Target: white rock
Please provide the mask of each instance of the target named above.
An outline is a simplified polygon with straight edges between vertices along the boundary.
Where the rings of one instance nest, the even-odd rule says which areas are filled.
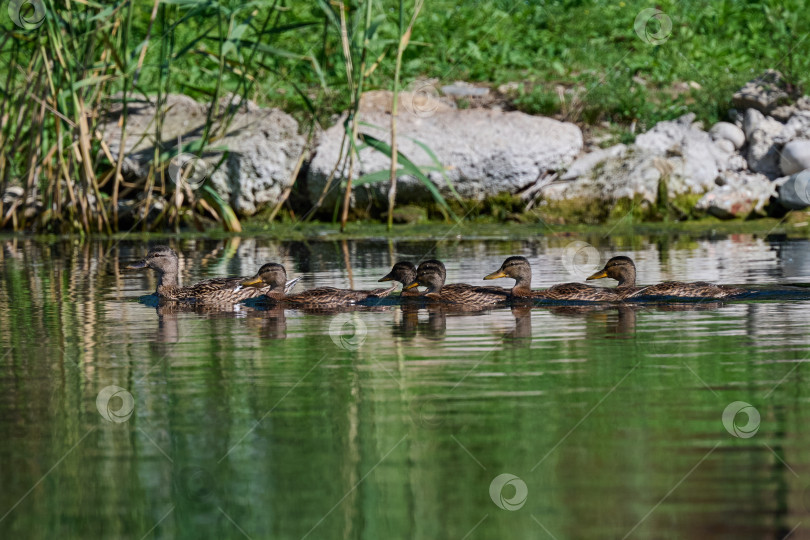
[[[435,167],[436,163],[416,141],[425,145],[436,155],[457,192],[464,198],[478,199],[501,193],[515,193],[532,185],[545,173],[567,167],[580,152],[583,145],[582,133],[576,125],[518,112],[504,112],[481,109],[457,110],[429,97],[402,93],[400,99],[398,126],[399,151],[419,166]],[[307,181],[310,199],[313,203],[321,194],[329,175],[340,157],[340,146],[344,129],[341,119],[321,136],[308,172]],[[364,94],[360,108],[361,131],[389,143],[391,92],[376,91]],[[356,187],[352,191],[354,205],[360,207],[375,203],[387,205],[388,182],[380,182]],[[370,173],[387,170],[391,164],[387,156],[371,148],[363,148],[355,167],[354,178]],[[409,175],[399,177],[397,197],[399,203],[432,201],[430,193],[419,181]],[[431,172],[428,177],[446,196],[451,193],[441,173]],[[324,208],[332,208],[340,193],[340,189],[330,189],[324,201]],[[333,186],[341,184],[347,169],[343,166],[333,180]]]
[[[443,94],[446,95],[458,97],[482,97],[488,95],[489,89],[485,87],[478,87],[472,84],[462,81],[457,81],[453,84],[444,86],[441,89]]]
[[[748,149],[746,153],[746,157],[749,167],[752,171],[761,173],[772,179],[779,177],[780,173],[778,164],[780,148],[776,140],[783,130],[785,125],[770,117],[766,117],[754,109],[748,109],[745,116],[744,129],[748,144]]]
[[[249,101],[237,111],[224,136],[213,143],[212,147],[225,147],[229,151],[227,159],[209,178],[210,185],[238,212],[245,215],[251,215],[264,205],[274,203],[287,185],[305,143],[305,138],[298,133],[298,125],[295,119],[279,110],[262,108]],[[130,102],[127,128],[126,155],[123,164],[123,175],[132,178],[145,178],[154,156],[154,123],[155,109],[151,102]],[[199,103],[186,96],[172,94],[167,97],[167,110],[163,124],[162,139],[166,145],[175,144],[179,137],[186,145],[199,137],[205,122],[208,105]],[[113,106],[106,122],[102,122],[99,128],[109,145],[114,159],[119,152],[120,130],[117,121],[123,107],[118,103]],[[203,157],[212,168],[219,162],[223,154],[221,150],[206,152]],[[220,104],[220,111],[230,104],[224,97]]]
[[[740,109],[753,108],[769,113],[790,97],[787,91],[787,82],[781,73],[773,69],[769,69],[756,78],[748,82],[732,96],[733,106]]]
[[[791,210],[796,210],[805,208],[810,206],[810,171],[806,170],[790,176],[777,179],[774,183],[778,189],[778,202],[784,207]]]
[[[718,179],[718,186],[708,192],[696,203],[695,208],[704,211],[721,218],[744,217],[752,213],[762,214],[771,197],[775,197],[777,193],[774,185],[766,176],[756,173],[750,173],[724,172]]]
[[[718,122],[711,128],[709,132],[713,139],[717,142],[721,140],[726,140],[731,142],[735,149],[739,149],[745,144],[746,138],[745,133],[739,127],[734,124],[726,122]]]
[[[783,148],[780,155],[780,166],[781,170],[784,175],[792,175],[810,168],[810,140],[806,139],[797,139],[786,144]]]
[[[623,157],[627,150],[627,146],[623,144],[619,144],[608,148],[595,150],[576,159],[567,170],[559,179],[564,181],[572,180],[581,176],[588,175],[598,165],[605,162],[608,158]]]
[[[746,171],[747,165],[744,158],[737,153],[733,143],[725,138],[714,142],[710,135],[700,129],[693,121],[695,116],[690,114],[673,121],[659,123],[649,131],[638,136],[635,143],[612,156],[605,156],[603,152],[592,158],[588,154],[575,162],[566,174],[557,181],[543,188],[543,196],[549,199],[569,199],[578,198],[610,201],[625,198],[634,199],[639,198],[654,204],[659,196],[659,182],[665,178],[668,197],[686,193],[704,193],[716,187],[715,180],[722,171]]]
[[[714,141],[715,146],[722,152],[727,154],[731,154],[735,152],[736,148],[734,143],[730,140],[721,138]]]
[[[684,183],[684,191],[702,192],[713,187],[718,173],[729,168],[728,163],[733,154],[714,144],[709,134],[693,125],[695,115],[690,113],[672,121],[660,122],[649,131],[637,137],[634,146],[638,150],[666,158],[675,157],[683,158],[681,164],[675,166],[676,182]]]
[[[787,143],[795,139],[810,139],[810,111],[799,111],[791,117],[783,127],[779,135],[775,138],[775,142],[783,144]]]

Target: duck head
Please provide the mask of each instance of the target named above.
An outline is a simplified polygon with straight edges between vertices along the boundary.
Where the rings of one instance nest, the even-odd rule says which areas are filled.
[[[625,256],[617,256],[608,260],[604,268],[588,277],[587,280],[592,280],[604,278],[609,278],[617,280],[619,287],[631,287],[635,286],[636,274],[636,269],[632,259]]]
[[[263,265],[255,276],[241,283],[241,287],[255,287],[257,288],[270,287],[272,291],[285,291],[287,280],[287,276],[286,271],[283,265],[276,263],[268,263]]]
[[[166,285],[171,286],[176,285],[178,281],[179,258],[176,252],[168,246],[156,246],[149,249],[145,258],[126,267],[127,269],[134,270],[151,269],[157,272],[159,277],[159,287]]]
[[[520,256],[511,256],[506,259],[498,270],[484,277],[483,280],[489,280],[503,278],[510,278],[515,279],[515,284],[513,289],[531,290],[531,267],[527,258]]]
[[[444,264],[437,260],[429,260],[421,263],[417,269],[415,280],[403,288],[406,290],[420,286],[428,288],[426,293],[439,293],[444,284],[446,277],[446,270]]]
[[[404,287],[414,282],[417,274],[417,268],[413,263],[402,261],[404,262],[397,262],[389,273],[378,281],[380,282],[393,281],[401,283]]]

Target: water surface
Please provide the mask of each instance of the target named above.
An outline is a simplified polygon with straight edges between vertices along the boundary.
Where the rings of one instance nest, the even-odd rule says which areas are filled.
[[[120,269],[146,252],[146,244],[127,241],[41,243],[6,238],[0,266],[0,538],[271,538],[278,539],[483,538],[810,538],[810,408],[806,368],[810,303],[799,294],[762,300],[612,307],[552,306],[523,309],[507,307],[472,313],[387,306],[336,315],[244,308],[222,313],[151,307],[137,300],[155,289],[155,276]],[[252,274],[262,262],[282,261],[303,288],[326,285],[372,288],[396,260],[438,257],[447,262],[449,280],[478,283],[510,254],[523,254],[533,262],[535,288],[574,280],[563,259],[574,237],[542,237],[530,240],[353,241],[278,242],[256,238],[171,242],[183,254],[184,283],[214,276]],[[602,262],[615,253],[635,258],[642,285],[670,279],[756,285],[810,283],[810,246],[807,241],[743,235],[717,238],[582,238],[595,246]]]

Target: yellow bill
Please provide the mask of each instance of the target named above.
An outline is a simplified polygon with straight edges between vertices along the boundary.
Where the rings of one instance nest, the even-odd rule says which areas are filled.
[[[586,278],[586,280],[592,280],[604,278],[608,277],[607,274],[606,269],[605,271],[604,269],[597,272]]]

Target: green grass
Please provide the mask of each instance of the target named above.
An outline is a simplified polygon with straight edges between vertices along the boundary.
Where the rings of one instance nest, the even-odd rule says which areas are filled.
[[[781,70],[794,85],[807,87],[810,77],[810,59],[801,40],[810,33],[810,12],[800,0],[750,2],[722,1],[665,1],[657,5],[672,21],[671,35],[658,46],[643,42],[633,28],[638,12],[655,4],[639,1],[614,2],[576,1],[519,2],[502,0],[459,1],[433,0],[425,5],[403,59],[403,84],[421,77],[437,78],[443,83],[459,79],[498,85],[516,80],[523,84],[512,97],[516,108],[536,114],[565,114],[573,119],[588,122],[610,120],[627,124],[637,120],[640,130],[692,110],[708,123],[726,117],[733,91],[769,67]],[[326,125],[332,115],[349,107],[349,96],[342,88],[344,76],[342,54],[338,35],[324,30],[323,12],[317,2],[292,2],[280,17],[290,30],[273,36],[272,46],[291,54],[269,58],[257,75],[253,98],[298,113],[301,118],[310,113]],[[391,60],[396,51],[398,12],[393,1],[374,3],[374,20],[378,25],[370,54],[374,59],[386,54],[367,82],[369,88],[390,88],[394,66]],[[182,69],[188,70],[186,90],[195,95],[195,88],[206,88],[211,70],[190,60]],[[310,62],[289,55],[311,55],[318,60],[325,86]],[[200,28],[178,28],[178,42],[197,34]],[[349,20],[356,20],[363,2],[350,2]],[[565,105],[560,101],[557,86],[565,88]],[[655,33],[657,21],[651,20],[648,28]],[[154,74],[158,58],[151,57]]]
[[[130,189],[106,157],[94,130],[113,94],[124,90],[129,97],[152,96],[160,105],[168,92],[183,93],[210,104],[229,92],[289,111],[301,121],[304,133],[316,124],[327,128],[341,112],[356,109],[359,90],[392,89],[401,27],[399,0],[344,0],[346,42],[341,37],[340,4],[323,0],[296,2],[289,0],[122,0],[101,4],[43,0],[47,15],[42,27],[21,31],[8,17],[0,17],[0,82],[0,193],[9,185],[25,185],[26,194],[35,193],[44,210],[33,220],[27,218],[22,206],[9,209],[0,202],[0,219],[16,228],[55,232],[116,230],[117,197],[140,190],[148,207],[153,195],[172,200],[175,189],[165,176],[165,162],[180,151],[200,154],[228,126],[213,106],[199,144],[178,148],[174,142],[157,150],[150,177]],[[531,113],[553,115],[588,124],[611,120],[609,131],[616,140],[627,141],[656,122],[692,111],[707,123],[726,117],[733,91],[768,68],[780,69],[797,90],[808,86],[810,60],[804,40],[810,33],[810,12],[800,0],[745,2],[661,1],[662,18],[672,22],[671,32],[655,46],[641,39],[633,26],[638,14],[652,5],[638,1],[602,2],[588,1],[430,0],[419,15],[401,64],[402,89],[419,78],[438,79],[437,86],[460,79],[497,87],[506,82],[520,83],[506,97],[515,108]],[[156,227],[189,227],[206,201],[187,196],[183,207],[167,206]],[[238,231],[239,223],[225,202],[210,200],[225,226]],[[661,30],[662,20],[653,18],[645,28],[652,34]],[[508,218],[510,205],[498,203],[491,207]],[[406,15],[414,5],[403,2]],[[90,124],[82,130],[81,117]]]

